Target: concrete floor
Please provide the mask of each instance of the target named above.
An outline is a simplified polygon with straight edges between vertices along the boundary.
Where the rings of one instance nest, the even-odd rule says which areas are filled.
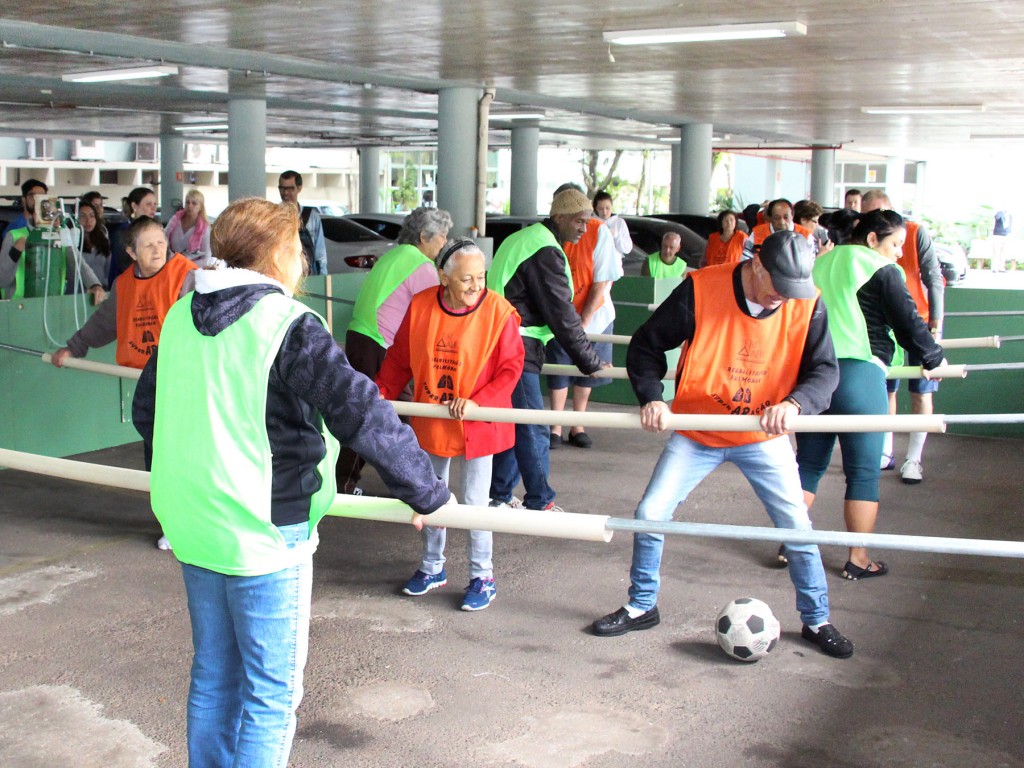
[[[667,546],[659,628],[613,639],[588,634],[590,621],[624,603],[631,539],[618,534],[609,545],[506,535],[495,538],[498,598],[488,610],[473,615],[456,610],[466,578],[465,534],[450,533],[449,586],[417,599],[400,596],[397,590],[417,565],[418,536],[395,525],[327,519],[316,563],[310,656],[292,761],[294,766],[530,766],[536,768],[636,766],[781,766],[842,768],[1024,766],[1021,647],[1024,636],[1024,565],[1023,561],[875,551],[893,570],[889,576],[859,583],[840,580],[846,550],[823,548],[835,624],[857,644],[852,660],[832,660],[801,640],[791,584],[769,544],[671,537]],[[141,495],[5,471],[0,474],[0,764],[3,768],[184,767],[184,713],[191,645],[179,568],[173,556],[153,549],[157,528]],[[1018,442],[934,435],[927,443],[924,484],[903,486],[897,472],[883,474],[880,532],[1020,540],[1024,446]],[[553,482],[566,509],[630,517],[664,441],[642,433],[595,429],[592,451],[563,447],[552,454]],[[721,605],[744,594],[768,601],[783,624],[782,642],[770,657],[752,666],[732,661],[717,648],[711,626]],[[768,520],[738,471],[723,466],[693,493],[678,519],[760,525]],[[843,480],[835,464],[823,483],[813,515],[818,529],[840,529]],[[136,445],[84,455],[85,460],[139,468],[142,449]],[[370,476],[367,491],[383,492],[379,479]]]

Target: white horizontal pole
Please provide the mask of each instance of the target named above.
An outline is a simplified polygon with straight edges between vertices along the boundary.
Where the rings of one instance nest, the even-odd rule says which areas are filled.
[[[884,534],[871,534],[693,523],[667,521],[659,522],[615,518],[603,515],[457,505],[446,505],[425,519],[434,526],[603,542],[610,541],[615,531],[643,532],[745,540],[841,546],[858,546],[928,552],[1023,558],[1024,542]],[[0,448],[0,466],[18,470],[94,484],[149,492],[149,472],[47,457]],[[411,521],[411,508],[398,500],[363,496],[339,495],[327,513],[333,516],[407,524]]]
[[[942,339],[939,343],[945,349],[986,348],[999,348],[1001,344],[999,336],[986,336],[982,337],[968,337],[952,339]],[[617,345],[627,345],[632,341],[632,336],[615,334],[587,333],[587,338],[593,343],[609,343]]]
[[[993,311],[971,311],[945,312],[943,317],[989,317],[1012,316],[1024,315],[1024,310],[997,310]]]
[[[470,405],[466,412],[465,420],[506,423],[636,429],[641,427],[639,413],[609,413],[495,408]],[[795,416],[791,432],[943,432],[944,428],[943,415],[807,416]],[[667,419],[667,429],[674,430],[736,432],[761,431],[759,416],[686,414],[670,414]],[[398,415],[451,419],[447,406],[390,400]]]
[[[137,381],[141,375],[142,370],[118,365],[103,363],[67,356],[63,362],[62,367],[129,379]],[[43,353],[41,358],[44,363],[51,363],[53,356],[49,353]]]
[[[620,380],[628,380],[627,368],[621,367],[613,367],[601,369],[591,374],[583,374],[577,366],[558,364],[544,364],[540,373],[547,375],[556,375],[576,377],[606,378]],[[938,367],[929,372],[932,378],[966,378],[968,365],[948,365]],[[917,379],[923,376],[921,366],[896,366],[889,369],[887,379]],[[672,380],[676,377],[674,371],[666,374],[664,380]]]

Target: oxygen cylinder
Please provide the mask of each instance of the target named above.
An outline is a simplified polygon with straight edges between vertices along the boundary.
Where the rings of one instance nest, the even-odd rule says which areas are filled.
[[[61,243],[60,233],[51,229],[36,228],[30,231],[27,237],[26,247],[22,259],[24,263],[24,298],[63,295],[65,287],[67,254]]]

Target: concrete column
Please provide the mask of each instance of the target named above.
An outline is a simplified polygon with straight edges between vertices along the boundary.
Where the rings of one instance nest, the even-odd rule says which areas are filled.
[[[229,78],[228,131],[229,165],[228,192],[230,201],[249,196],[266,197],[266,111],[265,84],[259,76],[233,75]]]
[[[765,175],[765,199],[772,200],[779,198],[781,195],[781,183],[779,163],[780,161],[776,158],[766,158]]]
[[[904,156],[887,157],[886,166],[886,192],[892,204],[892,210],[902,213],[904,209],[904,192],[905,160]]]
[[[447,210],[451,215],[454,224],[451,234],[467,236],[474,221],[475,211],[476,150],[477,140],[477,103],[482,94],[480,89],[469,87],[440,89],[438,97],[438,165],[436,182],[438,207]]]
[[[510,196],[510,214],[517,216],[533,216],[538,214],[538,164],[539,142],[539,121],[528,121],[522,124],[516,123],[511,131],[511,173]]]
[[[835,173],[835,150],[831,148],[813,148],[811,154],[811,199],[824,207],[836,206],[834,181]]]
[[[164,115],[161,119],[160,150],[160,170],[158,196],[162,218],[166,223],[184,202],[183,179],[184,141],[180,133],[173,130],[172,125],[175,121],[171,116]]]
[[[682,160],[682,152],[681,143],[673,143],[671,147],[670,184],[670,193],[669,210],[674,213],[681,211],[681,196],[683,185],[682,172],[681,168]]]
[[[690,214],[707,215],[709,211],[710,188],[712,165],[712,124],[686,124],[681,127],[680,160],[682,183],[680,199],[680,212]]]
[[[374,213],[382,211],[380,188],[380,147],[362,147],[358,150],[359,158],[359,204],[358,213]]]

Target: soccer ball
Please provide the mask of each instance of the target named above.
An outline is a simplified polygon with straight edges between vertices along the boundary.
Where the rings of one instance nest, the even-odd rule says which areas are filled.
[[[740,661],[754,662],[768,655],[776,647],[780,634],[780,624],[767,604],[754,598],[745,597],[732,600],[719,613],[716,622],[716,634],[719,645],[730,656]]]

